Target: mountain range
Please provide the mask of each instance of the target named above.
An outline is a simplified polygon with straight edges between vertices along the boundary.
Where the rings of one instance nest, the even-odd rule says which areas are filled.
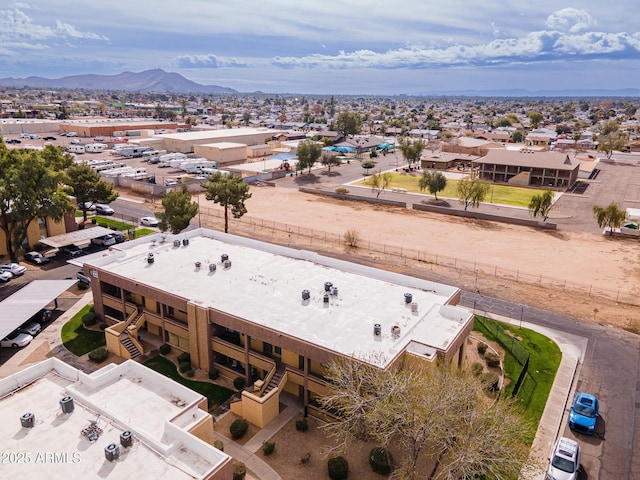
[[[161,69],[153,69],[137,73],[133,72],[125,72],[115,75],[99,75],[95,74],[75,75],[52,79],[34,76],[22,79],[10,78],[0,78],[0,86],[9,87],[51,88],[78,89],[116,91],[126,91],[146,93],[195,93],[206,94],[239,93],[231,88],[214,85],[202,85],[187,79],[179,74],[167,72]]]

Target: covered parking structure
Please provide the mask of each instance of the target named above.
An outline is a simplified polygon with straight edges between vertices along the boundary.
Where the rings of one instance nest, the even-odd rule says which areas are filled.
[[[54,249],[59,249],[65,246],[73,244],[81,247],[89,244],[92,239],[113,233],[111,229],[99,226],[88,228],[67,233],[44,238],[40,240],[41,244],[46,245]]]
[[[76,280],[35,280],[30,283],[0,303],[0,338],[4,338],[30,319],[52,302],[56,302],[57,307],[57,298],[65,291],[75,284]]]

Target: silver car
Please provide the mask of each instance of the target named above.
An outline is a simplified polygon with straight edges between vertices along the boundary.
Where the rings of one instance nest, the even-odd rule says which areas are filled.
[[[40,324],[35,322],[28,322],[24,324],[18,329],[19,332],[28,334],[34,337],[38,335],[41,332],[42,328]]]
[[[0,347],[17,348],[21,348],[27,346],[34,339],[31,335],[17,331],[14,331],[6,337],[0,340]]]

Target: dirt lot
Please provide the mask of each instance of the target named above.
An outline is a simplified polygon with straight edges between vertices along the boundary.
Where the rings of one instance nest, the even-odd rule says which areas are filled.
[[[332,254],[348,259],[456,285],[467,290],[477,290],[484,294],[640,332],[640,314],[637,306],[614,301],[617,288],[631,296],[640,294],[640,259],[637,241],[594,234],[562,231],[546,231],[494,222],[479,221],[391,207],[383,207],[362,202],[350,202],[302,193],[296,189],[277,187],[252,187],[252,197],[247,202],[248,214],[240,221],[231,218],[229,232]],[[411,248],[437,255],[455,257],[464,268],[448,267],[403,259],[396,256],[369,253],[365,247],[370,242],[395,248]],[[350,251],[340,244],[309,243],[309,238],[296,236],[297,227],[342,236],[348,230],[357,230],[362,248]],[[202,215],[203,225],[222,229],[221,207],[206,201],[201,194],[200,202],[203,209],[216,215]],[[540,277],[545,280],[538,283],[515,281],[490,273],[495,269],[516,273],[522,277]],[[290,233],[247,225],[250,218],[254,222],[287,224]],[[592,294],[599,289],[607,290],[609,298]],[[476,273],[473,268],[474,261],[483,266]],[[578,292],[563,287],[565,281],[567,286],[580,287]]]

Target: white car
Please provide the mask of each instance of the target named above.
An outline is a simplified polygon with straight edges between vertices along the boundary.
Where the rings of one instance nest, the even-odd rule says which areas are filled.
[[[148,217],[143,217],[139,220],[141,224],[146,226],[157,227],[160,221],[160,220],[156,218],[151,216],[146,216]]]
[[[30,335],[33,337],[37,336],[41,331],[42,330],[42,326],[38,323],[34,322],[28,322],[24,324],[17,330],[21,333],[25,333]]]
[[[578,443],[571,439],[561,436],[555,444],[550,460],[550,464],[546,474],[546,480],[577,480],[580,469],[580,451]]]
[[[0,270],[0,282],[5,283],[12,279],[13,278],[13,274],[12,273],[8,271]]]
[[[19,348],[27,346],[33,339],[32,335],[15,331],[0,341],[0,346],[8,348]]]
[[[0,270],[2,271],[6,271],[10,272],[13,276],[20,276],[22,275],[26,272],[27,268],[16,263],[8,263],[10,264],[6,264],[0,265]]]

